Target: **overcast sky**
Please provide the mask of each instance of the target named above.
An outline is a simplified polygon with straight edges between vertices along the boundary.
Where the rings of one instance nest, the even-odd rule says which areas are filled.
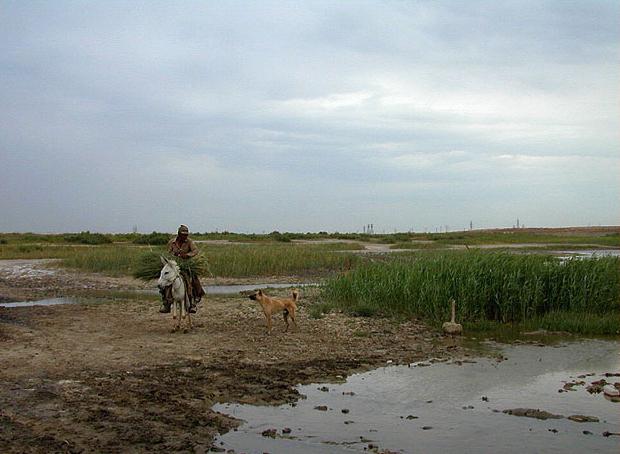
[[[525,226],[620,224],[620,3],[616,1],[272,1],[89,1],[1,1],[0,9],[0,231],[64,232],[85,230],[111,232],[173,230],[184,222],[194,231],[361,231],[364,224],[373,223],[376,231],[453,229],[512,226],[518,217]]]

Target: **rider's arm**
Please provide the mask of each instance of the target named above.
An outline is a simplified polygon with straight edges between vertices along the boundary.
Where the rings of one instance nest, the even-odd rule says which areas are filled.
[[[174,249],[173,244],[175,240],[176,239],[172,239],[168,242],[167,249],[168,253],[175,255],[174,254]]]
[[[199,251],[192,240],[188,240],[189,244],[189,251],[186,255],[188,256],[186,257],[193,257],[197,255]]]

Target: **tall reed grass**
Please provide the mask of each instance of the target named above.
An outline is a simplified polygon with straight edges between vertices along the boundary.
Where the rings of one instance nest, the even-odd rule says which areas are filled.
[[[359,248],[359,244],[341,243],[307,244],[281,243],[269,243],[267,244],[235,244],[211,245],[199,244],[202,255],[206,257],[210,274],[221,277],[288,276],[299,275],[320,276],[354,267],[361,259],[347,250]],[[164,248],[125,244],[82,246],[34,244],[21,245],[17,244],[0,245],[0,259],[19,258],[23,259],[50,258],[60,259],[61,266],[89,272],[98,272],[114,276],[133,275],[139,267],[141,257],[148,251],[163,253]]]
[[[387,262],[363,264],[348,274],[333,279],[324,286],[324,296],[329,304],[363,316],[375,314],[421,316],[437,324],[450,319],[449,299],[454,298],[457,302],[457,313],[460,321],[473,322],[488,320],[516,323],[556,313],[608,315],[620,319],[620,259],[613,257],[561,260],[548,256],[464,251],[423,253],[410,257],[403,256]]]

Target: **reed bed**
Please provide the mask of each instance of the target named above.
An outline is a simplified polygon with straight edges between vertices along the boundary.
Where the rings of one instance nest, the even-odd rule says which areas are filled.
[[[359,262],[360,258],[356,255],[343,251],[340,244],[334,244],[335,250],[331,249],[325,244],[312,245],[306,244],[269,244],[267,245],[227,245],[209,246],[206,250],[207,259],[212,273],[217,276],[230,277],[277,276],[309,275],[318,276],[352,267]]]
[[[457,321],[473,323],[491,320],[503,323],[518,323],[545,317],[546,322],[555,314],[579,314],[614,317],[616,329],[620,328],[620,259],[613,257],[561,260],[548,256],[466,251],[420,253],[415,256],[402,256],[386,262],[363,264],[348,274],[333,279],[324,286],[325,308],[338,307],[359,315],[385,314],[390,315],[421,316],[436,324],[449,320],[449,298],[457,300]]]
[[[198,245],[201,252],[201,258],[205,259],[205,266],[200,269],[201,275],[222,277],[291,276],[295,275],[320,276],[354,267],[359,261],[359,257],[347,251],[349,247],[355,248],[357,246],[340,243],[310,244],[273,243],[269,244],[225,245]],[[144,270],[143,260],[150,260],[150,267],[159,266],[158,258],[160,254],[165,255],[163,247],[153,247],[133,245],[131,243],[93,246],[45,245],[38,244],[24,245],[0,245],[0,258],[19,258],[23,259],[50,258],[60,259],[60,266],[91,272],[98,272],[113,276],[133,276]],[[153,274],[150,268],[149,273]]]

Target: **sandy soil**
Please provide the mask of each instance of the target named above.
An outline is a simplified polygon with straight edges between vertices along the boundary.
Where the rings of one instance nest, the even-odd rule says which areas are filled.
[[[89,304],[22,308],[0,308],[0,452],[203,452],[209,449],[215,434],[235,427],[238,422],[211,410],[213,403],[234,401],[261,404],[293,402],[300,397],[294,388],[295,384],[339,380],[351,373],[392,362],[397,364],[435,357],[451,357],[467,355],[456,340],[444,338],[414,319],[398,323],[384,319],[353,318],[340,314],[331,314],[321,319],[308,318],[308,307],[320,299],[317,289],[305,289],[300,303],[298,332],[283,333],[284,322],[277,318],[272,336],[265,334],[264,318],[257,304],[241,296],[208,298],[194,318],[195,328],[191,333],[171,333],[172,320],[170,315],[159,314],[157,299],[107,301]],[[145,285],[127,279],[115,279],[48,269],[45,262],[17,263],[0,262],[0,299],[72,294],[81,288],[91,291],[110,289],[123,290]]]

